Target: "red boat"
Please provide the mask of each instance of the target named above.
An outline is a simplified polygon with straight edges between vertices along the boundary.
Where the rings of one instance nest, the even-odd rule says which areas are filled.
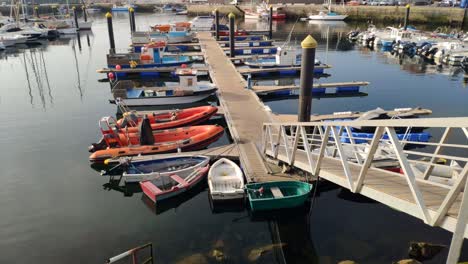
[[[280,13],[274,12],[272,15],[272,19],[275,20],[282,20],[286,19],[286,14],[284,13]]]
[[[201,182],[206,175],[209,169],[209,164],[207,166],[195,169],[191,174],[183,178],[176,174],[174,174],[167,176],[158,177],[152,180],[144,181],[140,182],[141,190],[142,188],[143,193],[155,203],[162,200],[175,196],[184,192],[194,187],[197,183]]]
[[[143,119],[139,133],[120,133],[113,124],[116,122],[107,116],[100,121],[101,132],[103,136],[100,142],[92,144],[89,148],[89,152],[93,152],[89,158],[90,162],[95,163],[99,163],[103,162],[107,159],[125,156],[145,155],[183,151],[190,151],[202,149],[219,139],[225,130],[220,126],[216,125],[194,126],[165,130],[159,130],[153,131],[150,126],[148,118]]]
[[[248,32],[244,30],[237,30],[239,31],[235,31],[234,34],[236,36],[244,36],[248,35]],[[229,30],[221,30],[223,31],[219,31],[219,35],[222,36],[229,36]]]
[[[188,126],[199,124],[208,120],[218,111],[217,107],[211,106],[200,106],[202,107],[197,107],[180,110],[176,110],[158,113],[142,113],[135,111],[125,112],[122,118],[117,121],[117,127],[119,128],[121,133],[138,133],[138,126],[141,122],[145,114],[150,122],[152,130],[157,130]]]

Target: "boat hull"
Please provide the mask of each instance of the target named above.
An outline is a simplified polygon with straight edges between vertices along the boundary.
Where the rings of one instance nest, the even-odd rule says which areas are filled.
[[[286,181],[284,182],[273,182],[259,183],[247,184],[246,187],[249,199],[250,205],[252,211],[261,211],[281,209],[298,207],[304,204],[308,197],[312,188],[312,185],[307,183],[291,181]],[[283,192],[288,191],[288,195],[280,198],[268,195],[269,193],[271,194],[270,190],[275,187],[279,187]],[[256,192],[262,188],[263,188],[265,193],[264,196]]]
[[[205,100],[205,99],[215,93],[216,89],[205,90],[207,91],[194,93],[193,95],[179,96],[164,96],[160,97],[140,98],[120,99],[123,103],[129,106],[161,106],[185,104],[189,104]]]
[[[333,16],[327,15],[312,15],[308,17],[308,20],[314,20],[331,21],[341,21],[346,19],[347,17],[347,15],[331,15]]]

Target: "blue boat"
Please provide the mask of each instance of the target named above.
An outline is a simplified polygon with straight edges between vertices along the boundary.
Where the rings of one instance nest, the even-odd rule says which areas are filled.
[[[164,56],[164,51],[166,47],[166,42],[151,42],[153,43],[146,44],[141,53],[112,53],[107,55],[107,64],[109,68],[116,68],[118,64],[120,68],[144,68],[167,67],[171,67],[180,66],[184,64],[189,65],[193,63],[194,59],[189,56],[178,55],[170,56]]]
[[[397,136],[399,140],[403,140],[417,142],[428,142],[431,137],[430,133],[426,132],[414,133],[409,132],[411,133],[405,133],[397,134]],[[356,144],[369,143],[370,141],[365,139],[372,139],[374,135],[374,133],[369,133],[351,132],[353,137]],[[351,143],[351,141],[347,133],[343,133],[341,138],[341,142],[346,143]],[[384,134],[382,138],[383,139],[389,139],[388,134]]]
[[[130,5],[128,4],[121,6],[114,4],[112,8],[111,9],[112,12],[128,12],[130,8],[136,9],[136,6],[134,5]]]

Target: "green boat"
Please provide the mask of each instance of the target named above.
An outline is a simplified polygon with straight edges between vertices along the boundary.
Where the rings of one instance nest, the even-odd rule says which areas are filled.
[[[270,210],[297,207],[303,205],[308,197],[310,192],[312,189],[312,185],[308,183],[296,181],[277,181],[273,182],[246,184],[246,187],[249,199],[250,205],[252,211]]]

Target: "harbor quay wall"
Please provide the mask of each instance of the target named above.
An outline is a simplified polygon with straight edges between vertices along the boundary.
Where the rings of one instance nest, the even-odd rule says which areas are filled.
[[[394,23],[403,22],[406,10],[405,6],[343,6],[337,5],[332,7],[335,12],[348,15],[347,21],[368,22],[383,22]],[[464,10],[460,8],[437,7],[429,6],[411,6],[410,13],[410,24],[431,24],[451,26],[459,26],[462,22],[464,14]],[[217,8],[221,14],[225,14],[232,12],[237,16],[242,16],[242,12],[233,5],[226,5],[206,4],[204,5],[188,5],[188,11],[189,15],[204,15],[209,14]],[[283,11],[287,14],[288,18],[306,17],[310,14],[316,14],[321,10],[323,10],[323,6],[318,4],[295,4],[293,5],[287,5],[283,6]],[[240,5],[240,9],[249,9],[252,7]]]

